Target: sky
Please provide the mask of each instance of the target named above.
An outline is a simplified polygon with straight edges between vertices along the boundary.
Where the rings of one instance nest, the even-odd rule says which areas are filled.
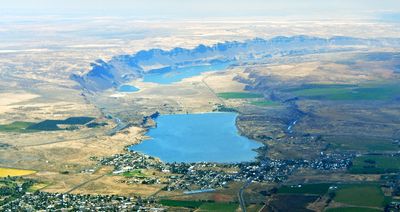
[[[80,15],[85,16],[127,16],[147,18],[197,18],[220,17],[285,17],[321,19],[340,18],[358,18],[397,17],[400,12],[400,0],[1,0],[0,9],[0,15],[67,15],[76,16]]]

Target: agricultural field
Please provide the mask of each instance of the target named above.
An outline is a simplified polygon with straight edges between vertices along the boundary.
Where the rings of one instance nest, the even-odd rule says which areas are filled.
[[[139,178],[146,178],[146,174],[142,173],[142,170],[138,169],[130,171],[127,172],[124,172],[122,175],[125,177],[130,178],[134,177]]]
[[[297,89],[293,89],[287,90],[294,95],[305,98],[309,99],[322,100],[389,100],[396,97],[400,95],[400,85],[396,84],[377,83],[371,84],[353,85],[327,85],[323,84],[319,85],[316,84],[311,86],[302,87]]]
[[[11,176],[9,177],[19,176],[23,176],[33,174],[37,172],[33,170],[16,169],[12,168],[0,168],[0,177],[4,177]]]
[[[352,165],[349,169],[350,173],[357,174],[376,174],[391,173],[398,172],[400,169],[400,160],[398,157],[394,157],[386,155],[365,155],[363,156],[357,157],[352,161]]]
[[[176,207],[193,208],[199,208],[204,202],[197,201],[193,201],[175,200],[169,200],[165,199],[167,200],[161,200],[159,201],[161,205],[172,207]]]
[[[277,106],[281,105],[277,102],[267,100],[264,100],[260,101],[251,101],[250,104],[253,105],[263,107],[268,107]]]
[[[306,194],[323,195],[327,193],[331,184],[323,183],[321,184],[314,184],[294,185],[289,185],[283,186],[279,188],[277,193],[280,194]]]
[[[247,207],[247,211],[252,212],[258,212],[262,209],[264,205],[260,204],[252,204],[248,206]]]
[[[34,131],[32,130],[27,130],[27,128],[36,123],[30,122],[28,122],[16,121],[9,124],[0,125],[0,132],[16,132],[21,133],[29,131]]]
[[[346,185],[339,185],[335,193],[334,201],[337,202],[353,206],[370,207],[376,207],[380,208],[385,206],[385,197],[382,191],[378,185],[358,184],[350,184]]]
[[[359,207],[340,207],[338,208],[330,208],[324,211],[327,212],[378,212],[383,210],[371,208]]]
[[[11,132],[26,133],[31,132],[48,131],[52,131],[70,129],[76,129],[72,126],[77,125],[84,125],[90,122],[96,118],[90,117],[71,117],[64,120],[46,120],[36,123],[32,122],[16,121],[9,124],[1,125],[0,126],[0,132]],[[61,128],[57,125],[69,125],[69,126],[65,128]],[[98,125],[94,124],[96,125],[87,126],[90,128],[96,127]],[[103,126],[106,124],[97,124]]]
[[[221,93],[218,93],[218,97],[225,99],[246,99],[259,98],[263,98],[263,95],[261,94],[245,92],[225,92]]]
[[[394,143],[392,139],[378,138],[365,137],[357,136],[329,136],[324,138],[331,148],[335,150],[350,150],[361,151],[365,152],[372,151],[376,152],[381,151],[393,151],[400,150],[399,144]]]
[[[217,202],[211,201],[197,201],[177,200],[160,200],[160,203],[165,206],[173,207],[177,207],[194,209],[198,209],[198,211],[227,211],[225,212],[233,211],[231,212],[236,211],[236,209],[240,206],[236,203]]]
[[[233,212],[237,210],[239,206],[237,203],[226,203],[216,202],[212,202],[210,203],[206,203],[202,204],[199,208],[199,211],[216,211]]]
[[[380,187],[375,184],[337,184],[322,183],[318,184],[291,185],[286,185],[279,188],[275,197],[277,199],[272,202],[272,206],[279,208],[285,209],[283,203],[287,198],[296,197],[299,201],[302,197],[307,203],[311,203],[307,197],[314,197],[313,201],[319,196],[323,196],[333,198],[335,204],[343,204],[346,206],[339,206],[342,208],[328,208],[326,211],[367,211],[377,211],[377,209],[382,208],[387,204],[388,200],[384,195]],[[300,204],[300,201],[297,206],[301,211],[306,211],[305,207],[306,203]],[[335,188],[330,189],[331,185]]]
[[[29,130],[46,131],[63,130],[63,128],[61,128],[57,125],[82,125],[86,124],[95,119],[96,118],[88,117],[71,117],[64,120],[45,120],[35,124],[30,125],[27,129]],[[69,127],[65,128],[68,129],[68,128]]]
[[[29,187],[27,191],[30,192],[34,192],[42,189],[46,187],[47,186],[49,185],[47,183],[43,183],[38,182],[34,183],[31,187]]]
[[[270,206],[278,211],[311,211],[307,209],[307,205],[310,203],[314,202],[318,197],[319,196],[311,195],[298,195],[293,194],[289,195],[278,195],[270,202]]]

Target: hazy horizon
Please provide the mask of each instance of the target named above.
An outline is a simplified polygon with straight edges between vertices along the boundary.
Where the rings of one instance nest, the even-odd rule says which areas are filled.
[[[239,1],[218,0],[220,1],[205,0],[201,1],[189,0],[184,1],[180,0],[152,0],[148,1],[130,0],[120,0],[112,2],[103,0],[88,0],[84,1],[74,0],[63,0],[59,1],[45,0],[32,1],[30,0],[5,0],[0,7],[0,13],[4,16],[36,16],[57,15],[77,17],[84,16],[111,16],[122,17],[126,16],[147,19],[184,19],[230,17],[235,18],[248,17],[268,17],[281,18],[283,13],[285,18],[302,19],[372,19],[398,21],[400,12],[400,2],[395,0],[376,1],[372,0],[359,0],[347,1],[343,0],[323,1],[314,0],[298,1],[294,0],[272,1],[255,0]]]

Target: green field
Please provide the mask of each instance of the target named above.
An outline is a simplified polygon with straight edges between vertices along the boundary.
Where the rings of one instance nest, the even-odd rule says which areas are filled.
[[[368,185],[352,184],[347,185],[340,185],[336,191],[336,195],[335,196],[334,201],[351,205],[365,207],[383,207],[385,204],[385,198],[382,191],[378,185]]]
[[[261,101],[251,101],[250,104],[253,105],[263,107],[275,106],[279,106],[280,104],[280,103],[268,100],[265,100]]]
[[[86,124],[95,119],[96,118],[90,117],[80,116],[82,117],[71,117],[66,119],[62,121],[62,124],[71,125],[82,125]]]
[[[49,185],[50,184],[44,183],[35,183],[30,187],[29,187],[27,191],[30,192],[34,192],[42,189]]]
[[[160,204],[165,205],[163,206],[177,207],[194,208],[199,208],[205,202],[196,201],[192,201],[174,200],[170,200],[164,199],[166,200],[160,200]]]
[[[206,203],[202,204],[199,208],[199,211],[212,211],[229,212],[233,212],[237,210],[239,205],[235,203],[221,203],[213,202],[211,203]]]
[[[0,132],[21,132],[19,133],[25,132],[28,127],[36,123],[30,122],[14,121],[16,122],[9,123],[11,124],[0,125]]]
[[[295,89],[291,89],[285,90],[297,96],[311,99],[322,100],[386,100],[394,98],[400,95],[400,85],[396,84],[387,84],[383,83],[381,84],[374,84],[352,85],[327,85],[323,84],[319,85],[305,86]]]
[[[290,185],[280,187],[278,190],[278,193],[283,194],[307,194],[324,195],[328,190],[331,185],[331,184],[322,183],[320,184],[305,184],[300,186],[302,187],[298,187],[297,185],[288,186]]]
[[[271,201],[270,202],[271,206],[277,210],[275,211],[305,211],[303,212],[310,211],[307,208],[308,205],[318,199],[318,196],[314,195],[305,195],[291,194],[285,195],[287,194],[284,194],[280,195],[276,195],[276,197]]]
[[[366,155],[364,156],[358,157],[356,158],[352,161],[353,165],[349,168],[350,173],[359,174],[374,174],[391,173],[400,171],[400,160],[398,157],[394,157],[382,155]]]
[[[263,95],[261,94],[245,92],[226,92],[222,93],[218,93],[218,97],[226,99],[242,99],[259,98],[263,98]]]
[[[64,120],[45,120],[38,123],[33,124],[26,128],[29,130],[48,131],[65,130],[63,129],[58,127],[58,125],[82,125],[86,124],[95,119],[96,118],[90,117],[71,117]]]
[[[103,122],[97,123],[99,122],[91,122],[87,124],[86,123],[86,127],[90,128],[94,128],[101,127],[108,125],[107,123]]]
[[[400,148],[398,144],[394,144],[391,139],[385,139],[365,137],[347,136],[333,136],[331,137],[326,137],[325,139],[331,146],[331,148],[339,150],[345,150],[368,151],[391,151],[400,150]]]
[[[324,211],[328,212],[381,212],[382,210],[372,208],[354,207],[342,207],[338,208],[331,208]]]
[[[198,211],[204,211],[202,212],[209,211],[215,211],[228,212],[232,211],[233,212],[237,209],[239,205],[236,203],[213,202],[197,201],[177,200],[172,200],[164,199],[165,200],[160,200],[160,204],[171,207],[181,207],[185,208],[198,209]]]
[[[124,172],[122,175],[125,177],[132,178],[130,177],[142,178],[146,178],[146,176],[143,172],[142,174],[142,170],[138,169],[130,171],[127,172]]]
[[[90,122],[96,118],[90,117],[71,117],[64,120],[46,120],[36,123],[32,122],[16,121],[9,124],[1,125],[0,126],[0,132],[13,132],[24,133],[28,132],[47,131],[65,130],[72,129],[76,129],[76,125],[84,125]],[[65,129],[59,128],[58,125],[71,125],[71,126]]]

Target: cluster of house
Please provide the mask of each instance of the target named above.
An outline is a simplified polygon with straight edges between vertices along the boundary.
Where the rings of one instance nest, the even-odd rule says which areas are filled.
[[[327,153],[321,152],[320,157],[319,159],[314,160],[310,162],[310,167],[315,169],[322,170],[340,170],[348,168],[352,163],[352,161],[356,155],[353,153],[345,153],[347,152],[341,153]]]
[[[225,164],[204,162],[194,163],[165,163],[153,157],[137,152],[127,152],[123,154],[117,154],[110,157],[100,159],[100,165],[107,165],[115,167],[114,174],[121,174],[138,169],[151,169],[166,173],[164,177],[168,179],[167,181],[161,181],[155,176],[151,176],[147,178],[139,177],[132,177],[122,181],[126,183],[135,183],[156,184],[163,183],[167,184],[165,190],[171,191],[175,190],[208,189],[213,189],[225,187],[229,181],[245,181],[250,180],[260,182],[282,182],[297,169],[302,168],[312,168],[320,170],[332,170],[345,169],[349,166],[354,155],[347,153],[334,153],[326,154],[322,153],[318,159],[310,160],[274,160],[268,159],[260,161]]]
[[[2,211],[36,211],[40,210],[49,211],[61,211],[65,210],[72,211],[165,211],[162,207],[153,200],[150,199],[146,200],[135,198],[111,195],[87,195],[69,194],[38,192],[31,193],[27,192],[22,196],[0,207]]]

